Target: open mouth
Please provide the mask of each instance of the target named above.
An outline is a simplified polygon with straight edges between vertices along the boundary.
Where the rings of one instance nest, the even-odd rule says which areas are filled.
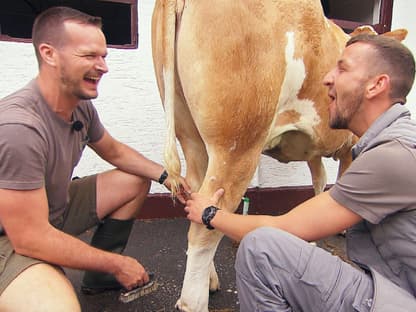
[[[86,76],[85,75],[84,80],[92,84],[97,85],[100,79],[100,77],[98,76]]]

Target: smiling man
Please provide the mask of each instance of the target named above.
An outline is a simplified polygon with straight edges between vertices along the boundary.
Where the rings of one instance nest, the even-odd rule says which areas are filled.
[[[342,311],[407,312],[416,311],[416,192],[416,122],[411,119],[409,111],[404,106],[415,77],[415,61],[411,52],[397,40],[382,36],[360,35],[350,39],[336,66],[324,79],[331,102],[329,106],[331,128],[348,129],[361,138],[353,149],[353,162],[331,189],[312,198],[282,216],[237,215],[215,207],[223,193],[221,188],[210,199],[193,192],[185,208],[190,220],[207,225],[209,229],[216,229],[237,240],[241,240],[235,266],[241,312],[264,311],[306,311],[313,312]],[[349,258],[358,266],[353,266],[317,247],[306,242],[320,239],[340,232],[347,229],[347,250]]]
[[[81,311],[73,288],[59,266],[85,270],[82,291],[92,295],[109,289],[129,289],[147,282],[149,278],[145,269],[137,260],[121,254],[127,243],[134,220],[148,193],[151,181],[158,181],[170,189],[171,181],[162,166],[146,158],[138,152],[111,137],[100,121],[98,114],[91,101],[98,96],[97,88],[101,78],[108,70],[105,59],[107,54],[106,41],[101,28],[101,19],[67,7],[53,7],[40,14],[35,20],[32,37],[39,66],[39,75],[23,88],[0,101],[0,311]],[[73,171],[87,145],[117,169],[71,181]],[[90,246],[75,236],[98,224]],[[182,187],[190,192],[185,180],[181,178]]]

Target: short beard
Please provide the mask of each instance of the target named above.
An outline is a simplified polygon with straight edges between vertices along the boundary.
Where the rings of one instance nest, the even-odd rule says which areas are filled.
[[[329,126],[333,129],[349,129],[349,125],[352,119],[355,115],[359,113],[362,104],[364,93],[364,89],[363,88],[355,90],[354,95],[350,94],[344,96],[344,103],[347,102],[346,98],[350,98],[349,102],[349,106],[342,111],[339,110],[337,106],[336,113],[334,118],[330,120]]]
[[[96,98],[98,96],[90,96],[86,94],[77,86],[77,82],[68,78],[67,72],[64,66],[62,69],[61,76],[60,80],[63,85],[67,86],[68,89],[72,90],[72,94],[80,100],[88,100]]]
[[[349,120],[346,120],[348,119],[341,117],[338,113],[335,118],[330,120],[330,128],[335,129],[348,129],[348,126]]]
[[[81,100],[89,100],[97,98],[97,96],[88,96],[80,92],[74,92],[75,95]]]

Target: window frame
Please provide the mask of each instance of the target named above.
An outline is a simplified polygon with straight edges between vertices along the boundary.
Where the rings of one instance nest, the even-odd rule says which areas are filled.
[[[103,2],[108,2],[130,4],[131,23],[130,30],[131,28],[130,43],[126,44],[108,44],[108,47],[112,48],[129,49],[136,49],[138,46],[139,37],[138,24],[138,0],[97,0]],[[393,0],[381,0],[379,22],[380,23],[370,25],[379,33],[383,33],[391,30],[392,16],[393,4]],[[366,25],[365,23],[333,18],[329,18],[343,29],[354,29],[359,26]],[[22,42],[31,43],[32,39],[14,37],[0,33],[0,41]]]
[[[138,27],[138,0],[98,0],[96,1],[105,2],[116,3],[129,4],[130,6],[130,43],[124,44],[110,44],[106,45],[110,48],[129,49],[134,49],[138,48],[138,40],[139,36]],[[29,38],[23,38],[15,37],[0,33],[0,41],[16,42],[31,43],[33,39]]]
[[[380,8],[379,23],[375,24],[370,24],[374,28],[379,34],[391,31],[392,18],[393,4],[393,0],[380,0]],[[330,18],[333,22],[345,30],[346,29],[354,29],[360,26],[365,25],[370,25],[365,23],[359,22],[350,21],[346,20]]]

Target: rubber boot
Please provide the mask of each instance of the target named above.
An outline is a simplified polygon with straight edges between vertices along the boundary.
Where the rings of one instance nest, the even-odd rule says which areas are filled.
[[[124,250],[130,235],[134,221],[133,219],[127,220],[106,219],[101,223],[99,224],[91,240],[91,246],[107,251],[121,254]],[[115,279],[113,275],[106,273],[91,271],[85,271],[81,286],[81,291],[85,294],[91,295],[101,293],[110,290],[118,290],[124,287]]]

